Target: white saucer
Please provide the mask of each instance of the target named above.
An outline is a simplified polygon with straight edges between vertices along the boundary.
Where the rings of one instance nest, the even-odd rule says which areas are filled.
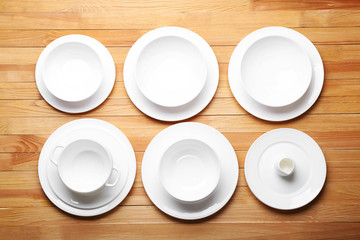
[[[149,116],[156,119],[166,121],[177,121],[189,118],[195,115],[205,108],[214,96],[218,85],[219,77],[219,70],[217,61],[214,53],[209,45],[205,40],[195,33],[187,29],[176,27],[164,27],[162,28],[156,29],[147,33],[137,40],[129,51],[124,64],[124,82],[126,90],[130,98],[136,107],[144,113]],[[203,57],[207,62],[207,76],[205,84],[198,96],[194,99],[186,104],[176,107],[166,107],[158,105],[151,101],[143,95],[137,85],[135,76],[136,64],[142,49],[154,39],[167,36],[178,36],[192,43],[199,50]]]
[[[128,158],[124,157],[128,154],[124,146],[120,145],[117,139],[107,131],[104,131],[103,129],[86,126],[68,132],[57,139],[57,145],[65,146],[67,143],[81,139],[90,139],[96,141],[104,146],[106,146],[112,157],[113,161],[113,166],[119,173],[120,177],[116,185],[112,187],[107,187],[93,194],[84,196],[73,192],[66,187],[59,176],[57,167],[50,161],[47,162],[47,175],[50,186],[56,195],[67,204],[77,208],[88,209],[98,208],[107,204],[113,200],[121,191],[125,185],[128,177],[129,165]]]
[[[38,168],[38,172],[41,185],[45,193],[52,203],[64,211],[74,215],[83,216],[95,216],[106,212],[117,206],[128,194],[134,182],[136,171],[136,161],[134,152],[130,143],[124,134],[117,128],[111,124],[101,120],[93,119],[81,119],[72,121],[58,128],[47,140],[42,149],[39,160]],[[120,170],[123,175],[120,179],[118,184],[111,189],[105,189],[98,193],[86,199],[70,193],[58,182],[57,170],[53,168],[50,159],[50,155],[55,147],[62,143],[68,142],[72,139],[78,139],[81,135],[94,137],[93,133],[103,137],[103,141],[107,146],[111,147],[111,152],[114,156],[114,167]],[[94,201],[94,197],[99,197],[99,202]],[[59,197],[55,194],[62,195]],[[75,200],[72,203],[71,199]]]
[[[199,123],[187,122],[173,125],[165,129],[155,136],[148,146],[145,152],[142,163],[142,180],[147,194],[153,203],[161,210],[171,216],[181,219],[192,220],[204,218],[213,214],[221,209],[229,200],[233,194],[237,185],[239,168],[237,158],[233,148],[229,141],[219,132],[215,129],[209,126]],[[169,194],[165,190],[160,180],[159,171],[159,166],[162,155],[171,145],[183,139],[195,139],[205,143],[214,150],[219,159],[221,170],[219,183],[213,193],[207,198],[199,202],[189,204],[180,202]]]
[[[272,121],[285,121],[297,117],[309,109],[316,101],[322,89],[324,78],[324,72],[322,60],[316,48],[311,42],[311,41],[301,34],[293,30],[282,27],[267,27],[258,30],[252,33],[261,36],[283,36],[290,39],[299,45],[303,49],[305,50],[311,62],[312,70],[312,76],[310,85],[304,95],[300,99],[289,105],[281,107],[270,107],[262,104],[253,99],[246,91],[241,81],[241,73],[240,71],[243,51],[241,42],[238,44],[233,53],[229,63],[228,73],[229,85],[234,96],[240,105],[251,114],[262,119]]]
[[[320,192],[325,182],[326,176],[326,163],[325,158],[318,144],[308,135],[298,130],[286,128],[280,128],[268,132],[259,137],[252,145],[247,154],[244,167],[246,180],[251,191],[260,201],[269,206],[277,209],[286,210],[290,210],[302,207],[312,201]],[[293,160],[295,165],[294,172],[289,176],[283,177],[278,174],[274,166],[278,159],[284,158],[289,158]]]
[[[111,55],[104,45],[92,38],[87,36],[73,34],[75,35],[67,35],[59,38],[50,43],[42,52],[39,57],[36,65],[35,76],[38,89],[43,98],[53,107],[61,111],[71,113],[79,113],[88,111],[93,109],[100,105],[109,95],[115,83],[115,64]],[[66,43],[74,43],[83,44],[94,52],[95,52],[100,61],[102,66],[99,66],[99,69],[102,69],[100,87],[96,81],[89,91],[84,91],[83,96],[81,101],[65,101],[57,97],[50,92],[43,79],[44,75],[43,73],[45,64],[49,55],[59,46],[67,47]],[[55,94],[75,99],[74,93],[67,96],[68,95],[59,93]],[[86,98],[87,93],[92,95]],[[79,86],[82,87],[86,87],[86,83],[85,86]],[[63,91],[67,90],[62,88]]]

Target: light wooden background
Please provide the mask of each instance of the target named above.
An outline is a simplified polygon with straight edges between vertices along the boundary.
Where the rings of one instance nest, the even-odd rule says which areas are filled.
[[[0,239],[194,239],[232,239],[241,238],[320,239],[360,239],[360,1],[340,0],[303,1],[283,0],[230,0],[214,1],[204,0],[152,1],[112,0],[0,0]],[[148,31],[161,26],[181,26],[196,32],[209,42],[217,57],[220,69],[220,82],[215,97],[206,109],[189,120],[207,124],[221,131],[231,142],[237,153],[240,169],[238,186],[230,202],[217,214],[204,220],[191,223],[174,219],[162,213],[150,202],[143,188],[140,171],[141,161],[146,146],[157,133],[170,125],[145,116],[131,103],[124,88],[122,73],[124,60],[129,49],[138,38]],[[82,218],[69,215],[56,208],[45,196],[39,184],[37,169],[39,153],[48,136],[61,125],[75,119],[88,117],[106,120],[121,129],[130,140],[136,152],[138,166],[136,180],[128,197],[117,207],[109,213],[93,218]],[[320,98],[310,110],[297,119],[281,123],[272,123],[260,120],[250,115],[239,106],[231,94],[227,80],[227,67],[232,52],[239,41],[250,32],[264,26],[284,26],[297,30],[306,36],[315,44],[323,59],[325,70],[325,83]],[[284,212],[271,209],[259,202],[251,193],[245,181],[243,168],[245,155],[252,142],[264,132],[281,127],[290,127],[304,131],[316,140],[324,152],[328,167],[326,184],[319,197],[307,206],[295,211]],[[115,86],[109,98],[98,108],[85,114],[72,115],[56,111],[44,101],[37,90],[34,77],[35,64],[40,53],[46,45],[58,37],[75,33],[84,34],[95,38],[107,46],[115,61],[117,73]]]

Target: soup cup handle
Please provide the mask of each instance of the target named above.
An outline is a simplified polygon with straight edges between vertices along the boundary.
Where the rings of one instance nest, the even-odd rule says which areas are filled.
[[[58,165],[57,161],[55,160],[54,155],[57,149],[62,148],[63,149],[66,147],[60,146],[56,146],[51,154],[50,159],[52,163],[56,166]]]
[[[112,183],[108,183],[108,182],[104,185],[107,187],[112,187],[116,185],[120,177],[120,174],[118,170],[114,168],[112,170],[113,174],[115,172],[117,176],[116,175],[116,180]]]

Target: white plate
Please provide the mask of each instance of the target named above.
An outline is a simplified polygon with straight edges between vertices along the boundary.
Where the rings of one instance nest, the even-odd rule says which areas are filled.
[[[53,107],[61,111],[71,113],[79,113],[88,111],[93,109],[100,105],[109,95],[115,83],[115,64],[109,51],[98,41],[90,37],[82,35],[68,35],[59,38],[50,43],[41,53],[36,65],[35,76],[38,89],[43,98]],[[92,69],[91,77],[88,76],[87,69]],[[73,68],[85,70],[76,73]],[[74,81],[75,77],[79,81]],[[75,54],[72,54],[76,48]],[[55,77],[59,75],[63,77]]]
[[[145,152],[142,163],[142,178],[145,190],[152,202],[161,210],[171,216],[181,219],[192,220],[204,218],[213,214],[218,211],[226,204],[233,194],[237,184],[239,171],[237,158],[233,148],[228,140],[222,134],[212,127],[199,123],[186,122],[173,125],[165,129],[155,136],[148,146]],[[160,181],[159,168],[161,158],[164,152],[174,143],[186,139],[195,139],[203,142],[212,148],[219,158],[221,170],[219,183],[213,193],[207,198],[202,201],[193,203],[184,203],[180,202],[166,192]]]
[[[298,130],[286,128],[271,130],[259,137],[252,145],[247,154],[244,167],[246,180],[252,192],[260,201],[269,206],[277,209],[286,210],[290,210],[302,207],[312,201],[320,192],[325,182],[326,176],[326,164],[324,156],[318,144],[308,135]],[[294,172],[289,177],[283,177],[278,174],[274,166],[278,159],[289,158],[293,160],[295,164]]]
[[[58,128],[47,140],[42,149],[39,160],[38,168],[38,172],[41,185],[45,193],[51,202],[64,211],[74,215],[83,216],[95,216],[109,211],[118,205],[128,194],[134,182],[136,171],[136,161],[134,152],[130,143],[124,134],[118,128],[107,122],[95,119],[80,119],[68,123]],[[120,169],[124,170],[123,175],[118,184],[112,189],[101,192],[101,197],[98,202],[94,202],[91,198],[86,202],[84,199],[72,199],[76,201],[82,200],[81,205],[82,208],[76,207],[76,203],[71,201],[70,197],[75,195],[63,195],[64,189],[58,184],[57,173],[56,169],[52,168],[50,160],[50,155],[55,147],[60,143],[68,141],[72,139],[78,138],[83,134],[89,136],[95,133],[108,137],[104,139],[107,145],[111,147],[111,152],[114,153],[114,165]],[[60,199],[55,193],[62,194]],[[89,133],[85,133],[88,129]],[[125,169],[127,164],[127,172]],[[56,191],[52,190],[56,187]]]
[[[312,74],[310,85],[304,95],[300,99],[289,105],[281,107],[270,107],[260,103],[251,97],[246,91],[242,83],[240,68],[241,70],[242,53],[244,50],[241,43],[236,47],[229,62],[228,75],[231,91],[238,102],[246,111],[255,116],[262,119],[272,121],[285,121],[297,117],[309,109],[316,101],[322,89],[324,78],[324,72],[322,60],[315,46],[303,35],[291,29],[280,27],[268,27],[257,30],[253,33],[257,38],[261,38],[263,36],[283,36],[293,41],[305,50],[311,62]]]
[[[207,64],[200,51],[188,40],[180,36],[162,36],[155,39],[145,45],[140,54],[136,66],[136,79],[138,87],[145,97],[156,104],[167,107],[177,107],[185,104],[193,100],[201,91],[206,81],[207,68]]]
[[[136,107],[144,113],[149,116],[156,119],[166,121],[177,121],[189,118],[197,114],[206,107],[213,97],[216,91],[219,79],[219,70],[217,61],[214,53],[208,43],[198,35],[189,30],[177,27],[165,27],[156,29],[147,33],[137,40],[129,51],[124,64],[124,82],[126,90],[130,98]],[[136,77],[136,66],[142,49],[155,39],[167,36],[178,36],[192,43],[198,50],[206,61],[207,69],[207,75],[205,84],[200,93],[191,101],[186,104],[176,107],[166,107],[156,104],[148,99],[140,90],[137,84]]]

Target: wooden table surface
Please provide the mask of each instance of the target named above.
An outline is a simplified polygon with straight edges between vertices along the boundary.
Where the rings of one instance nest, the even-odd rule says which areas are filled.
[[[276,238],[281,239],[360,239],[360,1],[340,0],[303,1],[283,0],[226,0],[220,1],[198,0],[156,1],[54,0],[0,0],[0,239],[194,239]],[[129,49],[138,38],[150,30],[165,26],[178,26],[187,28],[199,34],[210,44],[218,59],[220,71],[220,81],[215,97],[201,113],[188,120],[207,124],[219,130],[229,139],[237,153],[240,169],[238,185],[232,198],[222,210],[213,216],[201,221],[189,222],[177,220],[164,214],[154,206],[145,193],[141,179],[140,169],[143,153],[150,140],[160,131],[172,124],[154,120],[141,113],[131,102],[124,88],[122,72],[124,60]],[[81,118],[98,118],[112,123],[124,132],[133,145],[137,160],[137,174],[132,190],[124,201],[109,213],[93,218],[74,217],[58,209],[47,199],[40,186],[37,170],[39,154],[45,141],[56,128],[72,120]],[[252,31],[265,26],[282,26],[294,29],[305,35],[315,44],[323,59],[325,71],[325,82],[320,97],[310,110],[294,120],[278,123],[267,122],[251,116],[236,102],[229,88],[227,74],[228,63],[232,52],[239,41]],[[246,154],[253,141],[266,131],[282,127],[296,128],[308,134],[316,140],[325,154],[328,169],[326,183],[320,195],[309,205],[294,211],[278,211],[265,206],[252,195],[245,180],[243,167]],[[77,33],[88,35],[102,42],[110,51],[115,61],[117,74],[114,88],[108,99],[96,109],[84,114],[71,115],[55,110],[43,100],[36,87],[34,73],[37,58],[46,45],[60,36]]]

